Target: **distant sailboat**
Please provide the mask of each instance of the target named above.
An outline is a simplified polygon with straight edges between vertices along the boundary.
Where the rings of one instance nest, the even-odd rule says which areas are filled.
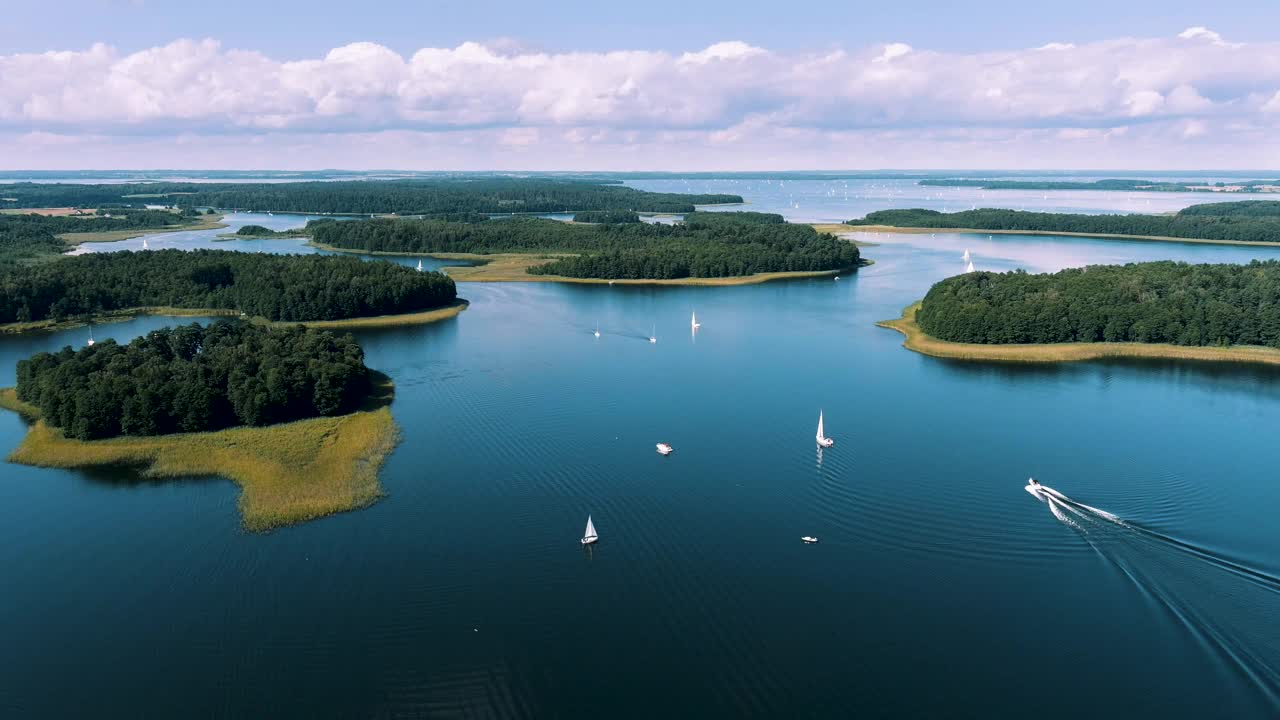
[[[700,328],[700,323],[697,322],[696,317],[696,311],[692,313],[691,322],[691,329],[696,330]]]
[[[594,337],[599,338],[601,335],[598,324],[598,322],[597,321],[596,327],[594,331]]]
[[[87,346],[91,347],[96,343],[92,335],[92,330],[90,326],[89,331],[89,337],[86,344]]]
[[[424,271],[423,263],[421,259],[420,259],[417,264],[416,269],[419,273]]]
[[[142,249],[144,250],[148,250],[149,246],[148,242],[146,238],[143,238],[142,245]]]
[[[833,446],[835,441],[831,438],[825,436],[824,431],[824,423],[823,412],[820,410],[819,420],[816,435],[816,441],[819,447],[827,448]]]
[[[974,265],[971,261],[967,264],[965,272],[968,273],[972,273],[976,270]]]
[[[598,542],[598,535],[594,526],[590,515],[589,515],[585,530],[584,535],[580,542],[584,545],[589,545]]]
[[[651,336],[649,338],[649,342],[652,344],[656,344],[656,325],[654,324]]]
[[[963,261],[968,262],[971,260],[971,256],[970,251],[966,248],[962,257]]]

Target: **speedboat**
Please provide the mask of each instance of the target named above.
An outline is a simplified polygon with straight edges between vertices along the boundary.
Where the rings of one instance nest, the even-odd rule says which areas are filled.
[[[819,542],[818,538],[811,536],[804,536],[800,539],[806,544],[815,544]]]
[[[656,448],[658,453],[665,456],[670,454],[674,452],[674,449],[669,443],[657,443]]]
[[[1024,489],[1034,497],[1043,502],[1047,501],[1043,486],[1033,478],[1029,478]]]

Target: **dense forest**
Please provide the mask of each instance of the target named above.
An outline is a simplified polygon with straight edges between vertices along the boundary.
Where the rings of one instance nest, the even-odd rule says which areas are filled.
[[[1095,190],[1108,191],[1215,192],[1208,187],[1238,186],[1243,189],[1234,192],[1264,192],[1263,186],[1280,185],[1280,180],[1253,180],[1226,183],[1222,182],[1186,182],[1120,179],[1105,179],[1093,181],[996,180],[990,179],[930,178],[917,182],[923,186],[960,187],[975,187],[987,190]]]
[[[123,346],[109,339],[78,351],[68,347],[57,353],[42,352],[17,364],[17,397],[38,407],[46,420],[74,439],[89,440],[125,435],[141,436],[217,430],[238,425],[265,425],[316,416],[341,414],[355,409],[370,392],[371,378],[361,349],[349,335],[340,336],[301,327],[267,328],[247,323],[222,321],[203,327],[198,324],[156,330]]]
[[[1171,215],[1096,215],[1034,212],[998,209],[982,209],[949,213],[923,209],[884,210],[870,213],[863,219],[846,221],[851,225],[882,225],[916,228],[963,228],[983,230],[1000,230],[1160,236],[1181,238],[1263,242],[1280,242],[1280,201],[1245,201],[1195,205]]]
[[[193,214],[180,215],[169,211],[153,210],[129,210],[109,212],[101,211],[96,214],[81,216],[52,216],[36,214],[0,214],[0,266],[8,264],[58,255],[66,251],[68,245],[55,236],[63,233],[155,229],[198,222]]]
[[[538,218],[509,218],[476,223],[456,223],[428,220],[312,221],[307,228],[317,242],[336,247],[364,251],[423,253],[571,253],[575,255],[528,269],[530,273],[606,279],[665,279],[742,276],[760,272],[837,270],[855,266],[861,261],[856,245],[816,231],[810,226],[783,223],[780,216],[757,213],[689,213],[682,224],[666,225],[639,223],[605,224],[573,224]]]
[[[128,308],[158,306],[232,310],[277,321],[328,320],[413,312],[443,306],[456,300],[454,281],[440,273],[420,272],[392,263],[334,256],[243,253],[204,249],[189,251],[171,250],[85,254],[31,267],[0,268],[0,323],[66,319]]]
[[[1166,261],[1114,266],[1094,266],[1046,274],[976,272],[949,278],[931,287],[916,317],[921,328],[932,337],[955,342],[1003,344],[1086,342],[1122,342],[1167,343],[1191,346],[1258,345],[1280,348],[1280,261],[1253,262],[1247,265],[1222,264],[1200,265]]]
[[[8,198],[11,207],[111,207],[159,201],[188,207],[213,207],[230,210],[351,214],[394,213],[412,215],[468,212],[491,213],[530,213],[599,210],[621,210],[680,213],[693,211],[695,204],[743,203],[741,196],[720,194],[689,194],[645,192],[610,182],[540,178],[487,177],[472,179],[461,178],[278,183],[142,183],[103,185],[23,183],[0,185],[0,198]]]

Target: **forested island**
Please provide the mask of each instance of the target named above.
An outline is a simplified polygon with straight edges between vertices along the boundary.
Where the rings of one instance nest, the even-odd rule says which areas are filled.
[[[1033,212],[999,209],[981,209],[948,213],[924,209],[883,210],[869,213],[865,218],[846,221],[850,226],[881,226],[901,228],[948,229],[1007,232],[1065,233],[1086,235],[1260,243],[1280,242],[1280,201],[1255,200],[1194,205],[1173,214],[1098,215]]]
[[[695,212],[686,214],[683,222],[672,225],[633,223],[574,224],[538,218],[509,218],[470,223],[423,220],[312,221],[307,228],[316,242],[325,247],[366,252],[487,255],[518,254],[533,258],[522,270],[531,275],[582,279],[661,280],[744,277],[764,273],[803,273],[834,272],[857,266],[860,262],[858,246],[807,226],[785,223],[780,214]]]
[[[924,186],[955,187],[974,187],[986,190],[1027,190],[1040,191],[1085,190],[1131,192],[1220,192],[1243,193],[1269,193],[1280,192],[1280,180],[1251,180],[1235,182],[1186,182],[1120,179],[1104,179],[1093,181],[1069,181],[945,178],[930,178],[921,180],[917,184]]]
[[[11,199],[8,204],[15,207],[82,207],[105,208],[160,202],[191,208],[331,214],[368,214],[432,215],[444,213],[533,213],[602,210],[675,213],[692,212],[695,205],[743,203],[741,196],[724,194],[691,194],[644,192],[611,181],[540,178],[483,177],[397,180],[276,183],[190,183],[170,182],[91,185],[19,183],[0,185],[0,197]]]
[[[218,235],[219,239],[276,239],[306,237],[308,232],[303,228],[297,228],[285,230],[273,230],[264,226],[253,224],[241,226],[235,233]]]
[[[0,267],[0,324],[56,322],[142,308],[165,308],[230,311],[273,321],[329,321],[412,313],[453,305],[457,298],[454,281],[440,273],[422,272],[391,263],[321,255],[281,255],[200,249],[191,251],[170,250],[86,254],[28,267]]]
[[[133,466],[154,477],[227,476],[243,488],[240,506],[246,528],[264,530],[368,505],[383,494],[376,476],[381,463],[397,442],[398,432],[387,407],[391,398],[390,380],[365,366],[363,352],[351,337],[297,327],[271,328],[243,322],[222,322],[156,330],[123,346],[109,340],[78,350],[40,353],[18,364],[16,389],[0,391],[0,406],[19,412],[35,424],[9,460],[45,467]]]
[[[152,230],[193,227],[201,223],[203,218],[193,211],[181,214],[163,210],[127,209],[129,210],[103,211],[81,215],[53,215],[32,213],[12,214],[6,213],[0,214],[0,267],[20,263],[57,257],[68,249],[69,243],[59,236],[68,235],[115,233],[123,231]]]
[[[909,335],[908,346],[931,354],[998,359],[1056,360],[1113,355],[1138,355],[1280,362],[1280,261],[1255,261],[1245,265],[1225,264],[1201,265],[1163,261],[1112,266],[1092,266],[1046,274],[976,272],[952,277],[935,284],[918,306],[910,307],[902,320],[885,323]],[[1002,356],[983,352],[984,345],[1005,351]]]

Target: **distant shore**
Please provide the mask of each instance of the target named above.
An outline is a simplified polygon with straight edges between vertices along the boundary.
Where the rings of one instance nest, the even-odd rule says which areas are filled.
[[[58,331],[95,324],[103,324],[126,321],[143,315],[182,317],[240,317],[241,313],[235,310],[221,309],[197,309],[152,306],[116,310],[89,318],[58,321],[49,320],[32,322],[0,324],[0,334],[19,334],[27,332]],[[425,324],[455,317],[469,306],[469,300],[458,299],[443,307],[400,314],[349,318],[334,320],[295,321],[273,321],[255,316],[245,317],[251,322],[279,326],[302,325],[313,328],[336,330]]]
[[[1280,248],[1280,242],[1244,241],[1148,235],[1136,235],[1056,231],[1000,230],[969,228],[926,228],[883,225],[848,225],[849,231],[856,232],[880,232],[904,234],[930,234],[941,233],[964,234],[982,234],[1062,236],[1088,238],[1204,244],[1250,246],[1258,246]]]
[[[84,441],[70,439],[41,419],[39,408],[19,401],[13,388],[0,390],[0,407],[21,414],[31,425],[21,444],[7,457],[8,461],[31,466],[71,469],[110,466],[136,467],[145,478],[178,478],[214,475],[230,479],[242,488],[238,504],[244,528],[258,533],[372,505],[384,494],[377,475],[385,459],[399,442],[399,431],[389,410],[395,389],[389,377],[375,372],[375,391],[364,409],[343,416],[314,418],[263,427],[238,427],[212,432],[151,436],[123,436],[104,440]]]
[[[528,268],[554,261],[564,254],[544,253],[507,253],[483,254],[461,253],[422,253],[369,251],[340,248],[310,241],[309,245],[326,251],[359,255],[413,257],[464,261],[476,264],[468,265],[446,266],[448,276],[458,282],[555,282],[585,284],[650,285],[710,286],[726,286],[747,285],[779,280],[830,277],[853,271],[857,267],[823,271],[759,273],[745,276],[713,277],[693,277],[670,279],[622,279],[582,278],[554,275],[536,275],[525,272]],[[873,264],[871,260],[863,259],[859,267]]]
[[[1250,346],[1213,347],[1142,343],[1104,343],[1006,344],[957,343],[930,337],[916,323],[916,316],[921,304],[917,302],[905,308],[901,318],[876,322],[878,326],[901,332],[906,338],[904,345],[907,349],[929,356],[961,360],[1036,363],[1070,362],[1110,358],[1137,358],[1256,363],[1280,365],[1280,349]]]

